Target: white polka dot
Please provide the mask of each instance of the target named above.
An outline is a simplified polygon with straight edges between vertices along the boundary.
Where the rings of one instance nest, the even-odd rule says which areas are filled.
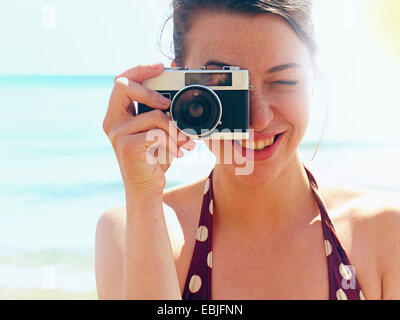
[[[208,236],[208,229],[207,227],[203,225],[204,226],[200,226],[197,230],[196,238],[197,240],[202,242],[206,240],[207,240]]]
[[[213,214],[213,199],[211,199],[209,206],[209,211],[211,214],[212,216]]]
[[[361,301],[362,300],[366,300],[364,295],[362,291],[360,289],[360,293],[359,293]]]
[[[211,269],[212,267],[212,252],[211,250],[207,256],[207,264]]]
[[[339,271],[342,277],[346,280],[351,280],[352,276],[352,271],[350,267],[345,265],[342,262],[339,267]]]
[[[209,177],[206,181],[204,189],[204,196],[208,191],[210,186],[210,182]]]
[[[336,294],[337,300],[347,300],[347,296],[343,290],[342,289],[338,289],[340,290],[337,290]]]
[[[189,289],[191,293],[195,293],[199,291],[201,287],[202,283],[201,277],[197,275],[193,275],[190,280],[189,285]]]
[[[326,256],[329,256],[332,252],[332,248],[331,244],[329,240],[326,240],[324,241],[325,243]]]

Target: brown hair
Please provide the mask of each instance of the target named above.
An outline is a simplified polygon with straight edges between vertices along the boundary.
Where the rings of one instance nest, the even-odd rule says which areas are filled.
[[[165,21],[160,36],[159,47],[161,50],[161,40],[162,32],[170,19],[173,19],[173,44],[174,58],[170,58],[180,67],[183,67],[185,56],[185,35],[190,30],[193,21],[196,15],[202,12],[218,12],[232,14],[245,14],[249,15],[272,14],[278,15],[288,23],[308,48],[313,61],[317,52],[317,47],[315,39],[314,28],[312,20],[312,0],[172,0],[173,15]],[[316,148],[311,160],[313,160],[320,146],[325,131],[328,114],[326,113],[324,129],[317,144]]]
[[[200,12],[208,11],[215,12],[246,14],[256,15],[263,14],[275,14],[283,18],[294,30],[307,46],[313,58],[316,52],[317,47],[314,38],[314,30],[311,17],[311,11],[312,7],[311,0],[173,0],[172,4],[173,10],[173,36],[175,61],[177,65],[182,67],[185,55],[185,34],[190,30],[192,21],[194,20],[194,16]]]

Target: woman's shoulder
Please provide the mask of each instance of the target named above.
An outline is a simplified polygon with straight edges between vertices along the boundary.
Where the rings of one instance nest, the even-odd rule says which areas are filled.
[[[178,270],[184,270],[190,257],[190,251],[193,249],[189,244],[193,242],[190,238],[195,232],[200,212],[202,198],[204,186],[206,178],[194,182],[181,185],[171,188],[165,190],[163,194],[163,206],[164,216],[174,256],[176,260]],[[125,222],[126,208],[124,202],[113,206],[104,211],[99,217],[96,228],[96,244],[95,248],[96,280],[98,288],[98,292],[107,292],[107,299],[119,298],[122,280],[121,276],[122,270],[123,235],[125,227]],[[180,282],[183,283],[184,279],[180,276]],[[185,273],[179,272],[180,275]]]
[[[363,279],[365,284],[374,277],[377,281],[374,292],[380,291],[380,298],[387,299],[400,299],[400,192],[386,192],[348,187],[326,186],[319,189],[326,204],[337,234],[340,240],[351,257],[352,262],[359,265],[362,270],[361,274],[369,275]]]
[[[203,196],[203,192],[206,178],[200,180],[166,189],[163,196],[163,202],[164,216],[175,260],[177,264],[177,268],[185,267],[187,260],[191,257],[192,246],[198,225],[200,215]]]
[[[204,178],[193,182],[180,185],[165,189],[163,193],[163,204],[164,214],[167,224],[174,220],[178,219],[180,223],[184,223],[193,214],[186,214],[190,209],[201,203],[203,193],[201,192],[204,188],[206,178]],[[107,229],[105,233],[116,235],[120,234],[124,230],[125,220],[126,208],[124,203],[120,203],[106,209],[99,218],[97,225],[97,229]]]
[[[196,201],[198,202],[200,198],[199,195],[203,195],[202,191],[206,180],[205,178],[192,182],[179,185],[165,189],[163,193],[163,208],[167,210],[171,209],[177,213],[180,217],[184,218],[183,212],[187,211],[187,209],[193,207]],[[125,203],[119,203],[106,209],[99,219],[100,224],[112,225],[119,228],[124,224],[124,219],[126,212]]]
[[[400,192],[387,192],[351,186],[331,186],[326,185],[319,188],[321,195],[328,209],[330,217],[338,223],[344,222],[354,224],[358,227],[362,226],[374,229],[374,233],[380,233],[384,232],[382,227],[387,223],[399,224],[400,229]]]
[[[387,192],[364,188],[351,186],[329,185],[320,186],[320,193],[328,209],[334,217],[339,217],[343,215],[357,215],[361,218],[370,219],[379,218],[386,215],[389,212],[397,212],[400,208],[400,192],[390,191],[392,192]]]

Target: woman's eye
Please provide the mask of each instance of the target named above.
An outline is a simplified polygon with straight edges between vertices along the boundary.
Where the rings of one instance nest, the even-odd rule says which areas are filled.
[[[285,85],[290,86],[294,86],[298,84],[298,82],[296,81],[276,81],[272,83],[274,84]]]

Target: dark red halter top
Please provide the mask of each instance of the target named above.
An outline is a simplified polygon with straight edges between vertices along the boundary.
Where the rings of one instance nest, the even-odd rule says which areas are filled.
[[[212,239],[213,195],[213,170],[206,181],[199,224],[196,236],[196,241],[194,250],[182,297],[185,300],[211,300],[212,268]],[[329,282],[329,300],[363,300],[365,299],[359,284],[355,276],[355,269],[351,265],[347,255],[340,243],[337,237],[332,223],[328,215],[326,207],[319,193],[317,184],[312,174],[305,167],[313,194],[320,210],[328,266]]]

